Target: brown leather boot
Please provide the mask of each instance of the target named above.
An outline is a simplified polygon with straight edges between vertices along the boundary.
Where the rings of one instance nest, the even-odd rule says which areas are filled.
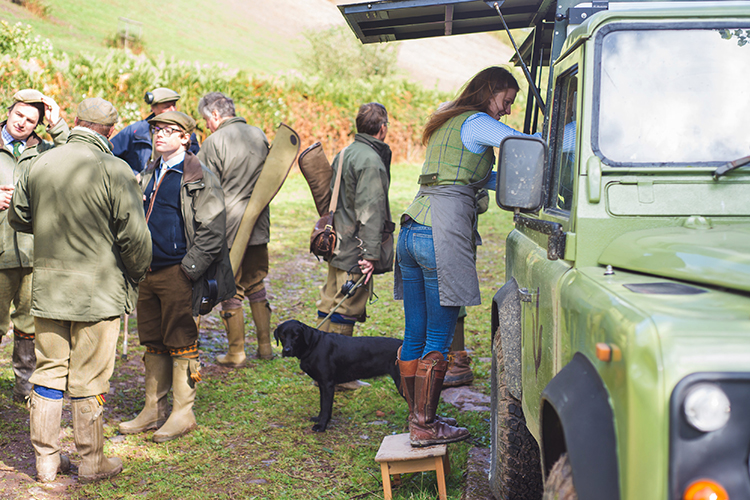
[[[103,423],[103,408],[95,396],[83,399],[72,399],[72,408],[74,439],[77,450],[82,458],[78,471],[78,478],[80,483],[88,483],[112,477],[120,473],[123,467],[120,459],[116,457],[109,458],[104,455],[103,448],[104,444]]]
[[[25,334],[17,330],[14,332],[14,343],[12,355],[12,363],[15,376],[15,383],[13,391],[13,400],[17,402],[23,402],[30,393],[32,386],[29,379],[35,369],[36,362],[35,349],[33,334]]]
[[[216,359],[217,363],[226,366],[237,368],[246,366],[245,341],[245,330],[243,310],[241,306],[240,308],[222,311],[221,316],[224,323],[227,334],[228,346],[228,351],[226,355],[219,355]]]
[[[32,391],[30,398],[30,438],[34,449],[36,460],[37,479],[41,482],[53,482],[58,472],[67,472],[70,468],[70,462],[68,457],[60,453],[59,438],[63,399],[56,400],[45,398]]]
[[[119,430],[121,434],[132,434],[144,432],[150,429],[156,429],[163,425],[168,416],[167,395],[172,385],[172,360],[170,355],[156,354],[147,352],[144,356],[144,362],[146,370],[145,377],[145,401],[144,408],[134,420],[119,423]]]
[[[472,384],[474,376],[470,366],[471,359],[466,351],[451,351],[448,356],[449,362],[448,369],[443,384],[444,387],[455,387]]]
[[[414,383],[417,367],[419,360],[401,361],[401,346],[397,352],[397,357],[401,379],[400,394],[406,399],[409,411],[407,422],[411,421],[413,416],[414,400]],[[458,422],[453,418],[436,415],[434,418],[454,427]]]
[[[259,359],[268,360],[273,359],[273,353],[270,338],[270,323],[271,311],[270,304],[265,300],[261,302],[254,302],[250,303],[251,310],[255,326],[258,345],[257,355]]]
[[[466,428],[452,426],[436,418],[436,411],[448,363],[440,352],[432,351],[418,361],[414,382],[414,413],[409,423],[410,439],[412,447],[419,447],[450,443],[464,440],[471,436]]]
[[[197,427],[193,409],[196,393],[196,383],[200,379],[199,368],[200,364],[198,359],[172,358],[173,373],[172,377],[173,383],[173,409],[165,424],[154,433],[153,441],[159,443],[175,439],[188,433]]]

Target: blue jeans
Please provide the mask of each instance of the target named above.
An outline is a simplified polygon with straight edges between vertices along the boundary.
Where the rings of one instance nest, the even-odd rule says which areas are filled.
[[[431,227],[409,221],[401,226],[397,245],[396,260],[402,274],[405,318],[405,329],[401,360],[408,361],[421,358],[426,354],[433,351],[441,352],[444,356],[448,353],[452,340],[460,308],[459,306],[440,306],[435,253]]]

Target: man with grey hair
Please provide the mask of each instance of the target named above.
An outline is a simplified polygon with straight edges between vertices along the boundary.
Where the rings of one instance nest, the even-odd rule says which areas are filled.
[[[31,313],[34,317],[37,364],[30,381],[34,385],[30,397],[30,435],[36,458],[37,477],[42,482],[54,482],[57,472],[69,468],[69,458],[60,454],[59,436],[64,391],[71,397],[74,441],[82,461],[78,471],[79,482],[90,482],[114,476],[123,470],[120,459],[106,457],[103,452],[103,404],[110,387],[109,380],[113,372],[121,314],[131,312],[136,302],[139,283],[145,275],[152,258],[151,238],[143,212],[143,197],[128,164],[112,155],[108,139],[112,134],[119,115],[110,102],[100,98],[87,98],[79,104],[75,124],[67,143],[38,156],[18,181],[8,213],[9,224],[17,231],[34,234],[33,249],[34,256]]]
[[[256,127],[248,125],[244,118],[235,116],[234,100],[219,92],[211,92],[201,98],[198,108],[212,134],[203,143],[198,157],[209,169],[219,177],[224,193],[226,207],[227,242],[231,249],[244,213],[269,151],[269,143],[263,131]],[[222,302],[222,318],[227,332],[228,344],[228,354],[216,357],[219,364],[239,368],[246,364],[244,319],[242,304],[245,296],[249,301],[258,343],[257,356],[261,359],[269,359],[273,357],[270,339],[270,307],[263,282],[268,273],[269,263],[267,246],[270,234],[270,208],[266,207],[259,216],[253,230],[243,259],[235,278],[236,294],[233,298]]]

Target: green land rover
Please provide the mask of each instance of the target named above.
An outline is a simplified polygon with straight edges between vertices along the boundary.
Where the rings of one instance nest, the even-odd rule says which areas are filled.
[[[394,0],[339,6],[352,29],[364,43],[530,27],[514,61],[528,63],[531,86],[546,89],[546,98],[533,91],[528,96],[525,132],[542,131],[542,138],[507,138],[499,148],[497,203],[514,213],[515,228],[506,241],[506,283],[494,296],[492,311],[492,461],[489,481],[497,499],[578,498],[589,500],[646,499],[695,500],[750,499],[750,164],[750,91],[750,1],[625,2],[426,0]]]

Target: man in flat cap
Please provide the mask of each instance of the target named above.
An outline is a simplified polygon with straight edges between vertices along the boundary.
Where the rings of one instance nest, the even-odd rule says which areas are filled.
[[[89,98],[79,104],[75,124],[67,143],[38,157],[19,179],[8,214],[11,226],[17,231],[34,234],[34,262],[31,313],[35,319],[37,364],[30,381],[34,384],[30,399],[30,434],[35,453],[38,479],[43,482],[54,481],[57,471],[69,468],[69,458],[61,456],[58,442],[64,390],[68,392],[72,403],[74,440],[82,461],[78,469],[80,482],[90,482],[117,475],[122,469],[121,459],[104,457],[103,406],[113,371],[121,314],[131,311],[136,302],[138,287],[151,261],[151,239],[142,210],[142,196],[136,180],[126,163],[112,155],[108,139],[118,118],[117,110],[102,98]]]
[[[163,113],[176,110],[176,104],[180,97],[178,93],[168,88],[160,87],[145,94],[144,101],[151,106],[152,113],[145,119],[131,124],[123,129],[111,139],[113,154],[127,162],[135,174],[142,172],[146,166],[158,156],[153,148],[148,120]],[[198,154],[199,148],[197,138],[193,132],[190,137],[191,143],[188,150],[194,154]]]
[[[119,429],[122,434],[134,434],[158,427],[152,438],[156,442],[164,442],[180,437],[197,426],[193,408],[196,392],[196,383],[200,380],[198,352],[198,328],[193,318],[201,313],[201,302],[207,293],[205,284],[211,280],[215,282],[213,303],[235,295],[234,283],[226,240],[226,216],[223,193],[218,179],[188,150],[195,121],[187,115],[173,110],[149,119],[155,148],[160,158],[151,163],[143,173],[140,181],[143,192],[143,207],[153,243],[153,259],[139,292],[137,311],[139,342],[145,346],[145,406],[135,419],[120,424]],[[167,395],[171,387],[173,394],[172,413],[167,417]]]
[[[34,346],[34,320],[30,313],[31,301],[33,246],[32,234],[16,233],[9,225],[6,213],[15,184],[34,158],[43,152],[66,142],[69,132],[68,125],[60,116],[60,109],[54,100],[33,89],[24,89],[13,95],[13,104],[9,107],[7,120],[1,123],[3,147],[0,151],[0,229],[0,336],[7,331],[11,320],[13,324],[13,346],[12,363],[15,376],[13,399],[19,403],[28,396],[31,389],[29,378],[34,370],[36,362]],[[34,131],[45,119],[52,142],[43,141]],[[10,313],[11,303],[14,307],[14,313]]]
[[[220,179],[224,193],[227,210],[227,241],[231,248],[244,213],[264,165],[269,149],[269,143],[263,131],[256,127],[248,125],[244,118],[236,116],[233,100],[220,92],[213,92],[204,96],[199,102],[198,109],[212,133],[204,142],[198,157]],[[265,207],[259,216],[252,233],[235,281],[237,292],[233,298],[222,302],[222,318],[227,332],[228,354],[216,357],[219,364],[234,367],[243,367],[247,361],[244,348],[245,328],[242,304],[245,296],[249,301],[258,343],[257,356],[262,359],[271,359],[273,355],[270,340],[270,321],[271,311],[264,284],[269,268],[268,247],[270,228],[269,207]]]

